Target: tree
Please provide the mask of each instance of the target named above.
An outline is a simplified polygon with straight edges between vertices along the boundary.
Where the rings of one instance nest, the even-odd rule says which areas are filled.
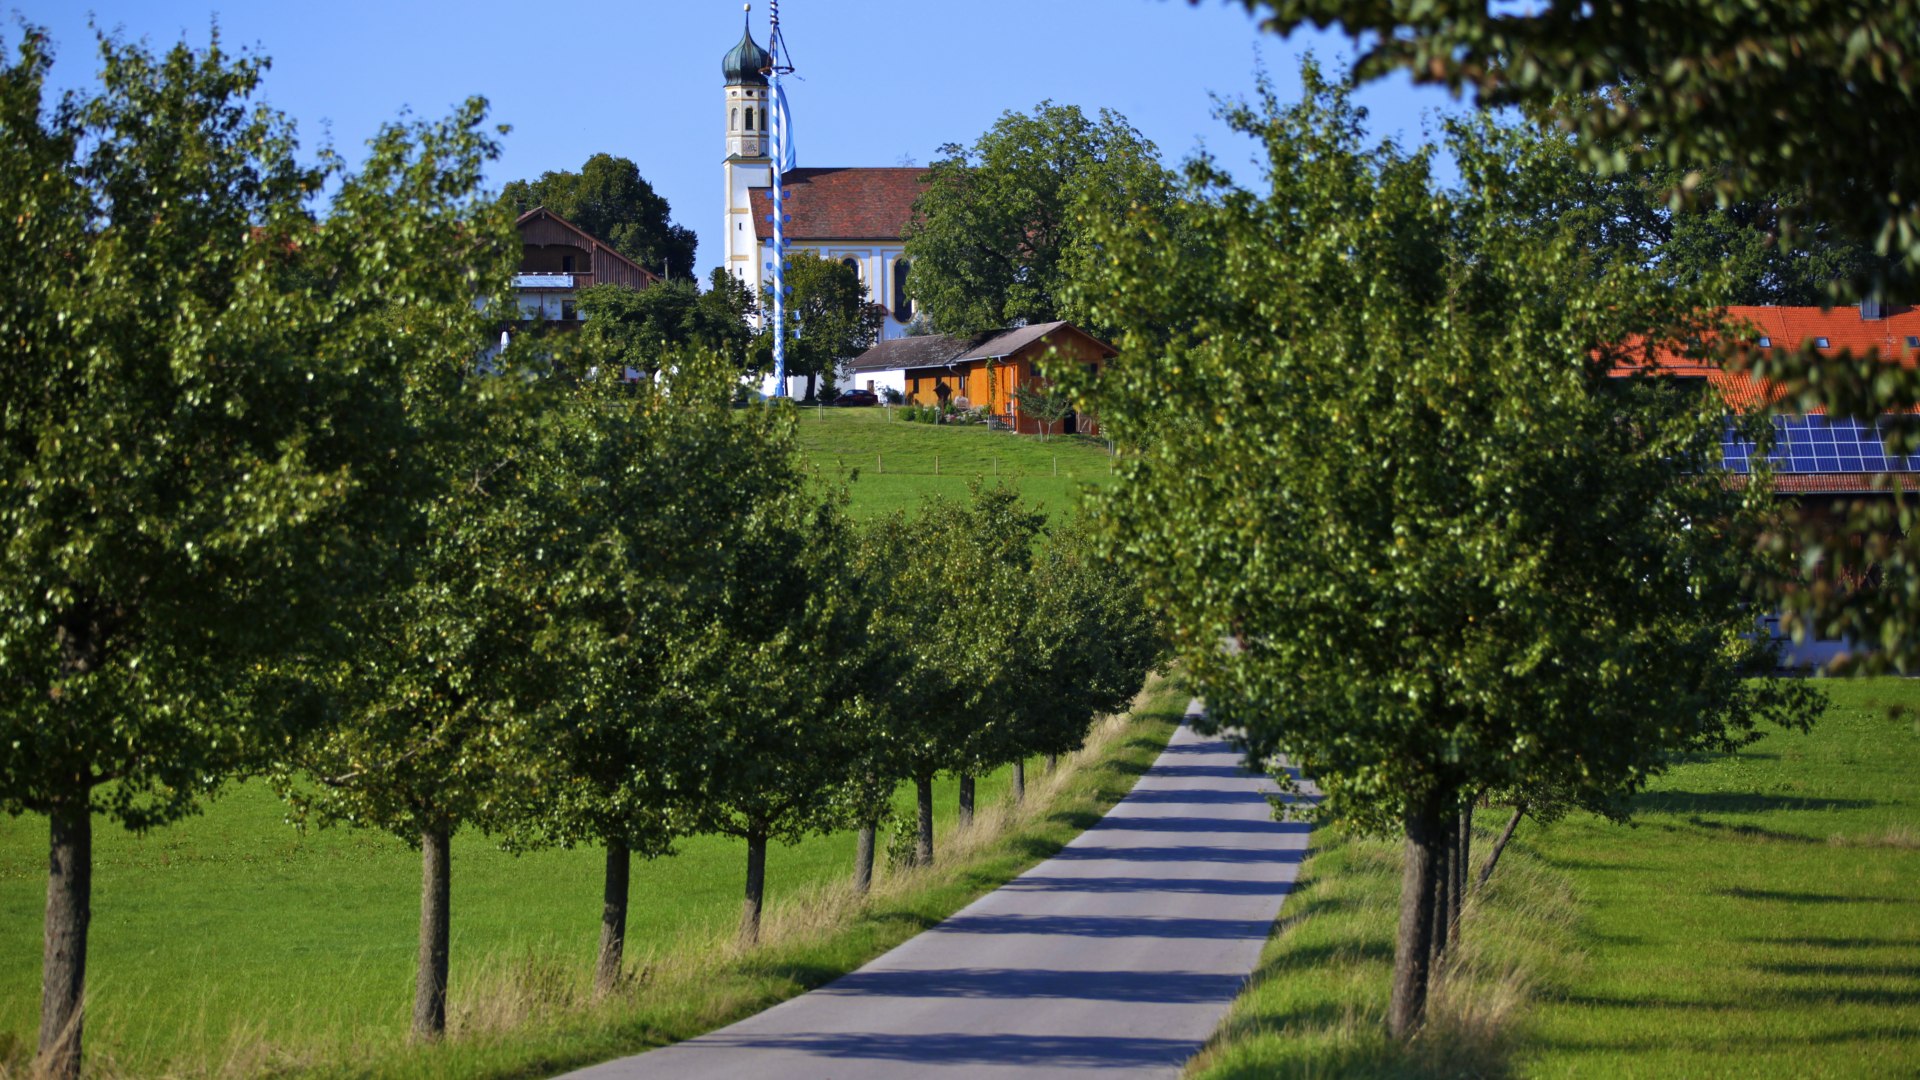
[[[781,467],[787,478],[778,497],[760,503],[746,536],[737,538],[740,556],[732,601],[719,616],[711,663],[694,684],[711,767],[700,790],[696,829],[745,839],[748,861],[740,931],[742,944],[757,942],[763,906],[768,841],[794,843],[806,834],[845,827],[846,790],[868,782],[871,758],[866,746],[871,712],[864,694],[871,673],[866,586],[844,575],[850,540],[839,505],[820,501],[789,442]]]
[[[729,408],[738,371],[724,358],[685,353],[672,357],[660,378],[629,387],[602,377],[567,385],[561,406],[536,447],[533,492],[556,507],[537,514],[546,569],[541,604],[551,619],[529,642],[556,677],[540,723],[545,773],[552,781],[531,788],[525,806],[514,810],[513,843],[603,844],[606,856],[597,987],[603,994],[621,982],[632,858],[665,855],[678,836],[719,827],[732,776],[744,771],[810,810],[826,801],[782,771],[771,781],[754,750],[775,732],[787,733],[779,752],[836,778],[845,771],[860,728],[840,715],[747,693],[756,655],[766,644],[750,634],[807,609],[793,594],[768,602],[768,566],[781,567],[795,510],[811,500],[794,461],[790,421],[772,412]],[[823,663],[810,656],[773,656],[773,673],[839,710],[846,686],[820,680],[836,664],[856,663],[866,653],[838,622],[804,625],[784,647],[834,650]],[[742,695],[765,704],[780,716],[737,720]],[[782,808],[764,832],[788,829],[799,815]],[[777,569],[778,581],[818,585],[803,574]],[[542,700],[522,695],[523,709]],[[608,358],[586,356],[604,369]]]
[[[430,456],[446,484],[423,508],[418,529],[403,546],[404,562],[362,612],[354,655],[338,667],[332,683],[344,720],[288,756],[275,784],[292,802],[297,819],[385,829],[422,853],[422,905],[412,1030],[416,1039],[438,1039],[445,1031],[449,959],[452,836],[466,825],[499,830],[512,822],[511,807],[544,799],[540,713],[569,675],[550,652],[528,647],[551,633],[550,581],[557,551],[578,526],[568,508],[568,490],[542,482],[537,445],[555,414],[551,389],[513,370],[511,352],[498,359],[509,376],[470,379],[459,411],[464,437],[446,441]]]
[[[721,268],[715,268],[710,289],[701,292],[690,281],[670,280],[639,290],[612,283],[597,284],[581,291],[578,302],[584,321],[577,337],[593,363],[606,364],[616,370],[627,368],[650,374],[659,370],[670,356],[690,350],[724,355],[738,372],[748,369],[754,332],[748,320],[753,314],[751,293]]]
[[[1165,637],[1136,577],[1127,566],[1113,564],[1098,551],[1098,524],[1083,512],[1068,523],[1052,527],[1034,562],[1023,606],[1031,612],[1010,663],[1018,668],[1018,684],[1011,702],[1014,734],[1021,758],[1036,754],[1054,757],[1080,749],[1093,716],[1125,710],[1162,656]]]
[[[1071,399],[1061,388],[1051,383],[1038,380],[1031,380],[1015,385],[1012,392],[1020,414],[1032,418],[1041,425],[1042,442],[1051,434],[1052,426],[1062,420],[1072,409]]]
[[[1920,273],[1920,151],[1911,135],[1920,125],[1920,86],[1913,74],[1920,43],[1920,3],[1915,0],[1849,0],[1821,5],[1749,5],[1730,0],[1661,0],[1624,5],[1555,0],[1520,13],[1462,0],[1389,0],[1359,7],[1336,0],[1243,0],[1268,31],[1285,34],[1305,24],[1339,27],[1367,43],[1353,71],[1363,81],[1404,70],[1417,81],[1470,91],[1482,107],[1570,105],[1556,112],[1601,171],[1623,171],[1639,156],[1658,166],[1688,166],[1673,196],[1711,195],[1722,203],[1794,192],[1785,222],[1803,221],[1902,261],[1885,286],[1909,288]],[[1716,173],[1700,170],[1701,163],[1725,163]],[[1626,83],[1632,96],[1605,93]]]
[[[906,235],[906,252],[913,265],[910,288],[917,303],[943,333],[964,334],[1064,318],[1090,327],[1091,307],[1068,296],[1068,282],[1097,264],[1097,254],[1086,239],[1090,223],[1135,207],[1165,207],[1172,192],[1172,177],[1159,165],[1157,149],[1120,115],[1104,108],[1095,121],[1076,107],[1048,102],[1038,104],[1030,115],[1008,111],[970,147],[946,144],[931,169]]]
[[[1496,153],[1456,138],[1465,190],[1436,191],[1424,151],[1364,145],[1351,101],[1307,64],[1302,102],[1283,110],[1264,87],[1260,106],[1230,109],[1227,120],[1264,143],[1267,191],[1239,189],[1206,158],[1192,163],[1184,226],[1216,250],[1206,292],[1181,284],[1185,252],[1154,221],[1117,222],[1099,233],[1114,262],[1101,312],[1120,328],[1120,359],[1095,379],[1063,372],[1129,440],[1102,514],[1170,629],[1215,725],[1241,731],[1252,762],[1284,758],[1321,784],[1324,813],[1407,839],[1389,1027],[1409,1038],[1423,1019],[1444,857],[1463,808],[1482,790],[1550,781],[1631,792],[1687,748],[1739,746],[1764,720],[1805,727],[1820,699],[1805,683],[1745,680],[1759,657],[1744,579],[1766,571],[1751,542],[1771,509],[1765,485],[1726,486],[1714,465],[1725,416],[1718,402],[1652,378],[1613,378],[1614,363],[1642,354],[1620,343],[1681,340],[1700,331],[1691,297],[1656,286],[1641,267],[1616,266],[1596,279],[1580,246],[1512,213],[1488,182],[1506,173]]]
[[[852,268],[808,250],[790,252],[784,278],[791,294],[786,298],[785,313],[787,327],[786,368],[788,376],[805,376],[807,380],[803,401],[816,401],[816,382],[822,385],[824,397],[833,394],[840,369],[877,342],[886,314],[885,307],[869,302],[866,287]],[[764,333],[758,346],[763,371],[771,369],[771,336]],[[760,301],[761,312],[771,312],[773,299],[769,289]]]
[[[547,171],[534,181],[518,180],[507,183],[500,198],[516,215],[543,206],[611,245],[620,253],[672,280],[675,275],[692,280],[698,236],[690,229],[670,221],[671,206],[640,174],[635,163],[626,158],[601,153],[591,156],[578,171]]]
[[[50,867],[39,1053],[50,1075],[74,1076],[80,1068],[94,814],[140,831],[178,820],[228,778],[260,769],[324,718],[312,686],[282,661],[341,654],[343,608],[380,581],[431,478],[414,453],[441,437],[439,404],[458,382],[458,362],[485,344],[474,280],[506,282],[513,251],[508,223],[474,199],[483,166],[497,151],[473,100],[444,122],[383,129],[357,175],[330,151],[302,166],[290,124],[252,100],[267,62],[179,44],[161,55],[102,37],[100,90],[49,102],[42,95],[51,60],[43,33],[28,26],[0,77],[0,211],[13,231],[0,277],[0,318],[9,358],[0,371],[0,514],[9,554],[0,577],[0,681],[10,688],[0,719],[0,809],[50,816]],[[313,213],[319,191],[336,190],[324,225]]]
[[[915,517],[900,512],[871,526],[859,577],[881,583],[871,635],[886,645],[905,676],[874,697],[874,739],[885,747],[876,753],[902,778],[915,782],[917,806],[915,862],[927,866],[933,861],[932,780],[943,770],[964,777],[1014,758],[1007,705],[1015,684],[1013,666],[1018,611],[1010,610],[1006,598],[1017,595],[1044,518],[1021,505],[1012,488],[976,486],[967,505],[929,496]]]

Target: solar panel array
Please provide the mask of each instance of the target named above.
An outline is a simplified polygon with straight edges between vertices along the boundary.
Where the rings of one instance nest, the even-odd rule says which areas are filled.
[[[1777,473],[1920,472],[1920,455],[1899,455],[1886,452],[1879,427],[1873,422],[1813,415],[1802,417],[1773,417],[1777,438],[1767,457]],[[1722,436],[1723,465],[1730,470],[1742,474],[1750,473],[1754,442],[1739,437],[1731,423]]]

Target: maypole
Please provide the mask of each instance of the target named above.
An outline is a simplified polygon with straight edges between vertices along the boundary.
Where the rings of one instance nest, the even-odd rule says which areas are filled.
[[[785,349],[785,309],[788,290],[783,277],[787,268],[787,245],[784,228],[788,221],[784,205],[783,174],[796,166],[789,111],[781,84],[781,75],[793,71],[781,31],[778,0],[770,0],[771,20],[769,47],[770,112],[772,121],[772,215],[773,257],[766,266],[772,273],[774,396],[781,398],[788,396]]]

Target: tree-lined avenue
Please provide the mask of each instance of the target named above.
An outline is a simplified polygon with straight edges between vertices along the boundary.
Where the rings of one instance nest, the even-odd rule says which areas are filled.
[[[1187,724],[1124,800],[1052,858],[852,974],[739,1023],[684,1043],[569,1074],[573,1080],[645,1080],[649,1078],[833,1077],[837,1080],[904,1076],[1031,1077],[1080,1075],[1173,1076],[1208,1036],[1254,966],[1308,844],[1307,826],[1271,820],[1272,781],[1244,771],[1239,754],[1226,740],[1199,735]]]

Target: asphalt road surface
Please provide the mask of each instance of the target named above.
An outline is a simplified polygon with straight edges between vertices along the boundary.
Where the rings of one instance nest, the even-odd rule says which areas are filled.
[[[738,1023],[692,1040],[568,1074],[582,1080],[702,1080],[945,1077],[1173,1077],[1211,1033],[1254,966],[1309,841],[1305,825],[1271,821],[1268,780],[1245,773],[1231,747],[1182,725],[1154,766],[1104,819],[1043,863],[857,971]]]

